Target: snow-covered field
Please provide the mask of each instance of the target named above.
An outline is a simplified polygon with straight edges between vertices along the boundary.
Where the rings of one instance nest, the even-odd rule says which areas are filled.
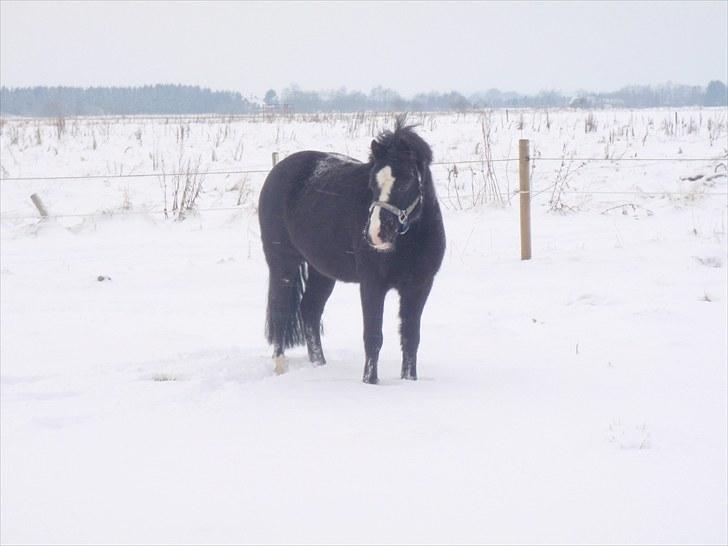
[[[2,543],[504,543],[724,544],[728,541],[727,196],[728,138],[725,109],[526,111],[412,116],[440,162],[433,167],[445,216],[449,248],[424,315],[418,382],[400,381],[395,293],[387,301],[379,387],[362,384],[363,351],[357,286],[338,284],[324,314],[327,367],[311,368],[302,349],[291,352],[291,372],[277,377],[263,335],[267,272],[260,244],[255,204],[265,173],[212,174],[216,172],[268,170],[274,150],[283,156],[302,149],[332,150],[365,159],[372,134],[393,124],[391,115],[332,115],[245,119],[159,119],[3,120],[1,129],[0,536]],[[485,164],[451,162],[516,158],[518,138],[530,138],[533,158],[533,260],[519,260],[517,161],[496,161],[490,177]],[[173,171],[208,171],[195,207],[182,222],[172,218]],[[29,194],[38,193],[55,219],[39,223]],[[22,176],[89,176],[93,179],[11,180]],[[166,177],[117,178],[113,175],[162,172]]]

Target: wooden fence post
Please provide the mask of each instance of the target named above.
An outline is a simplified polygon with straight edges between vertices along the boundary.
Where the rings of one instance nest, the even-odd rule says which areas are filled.
[[[273,167],[275,167],[279,160],[279,153],[277,152],[273,152],[272,155],[272,163]]]
[[[527,260],[531,259],[531,233],[530,210],[530,164],[529,139],[519,139],[519,177],[520,185],[519,189],[520,203],[520,225],[521,247],[521,260]]]
[[[44,219],[48,217],[48,213],[41,199],[38,195],[34,193],[30,197],[33,203],[39,211],[41,217]]]

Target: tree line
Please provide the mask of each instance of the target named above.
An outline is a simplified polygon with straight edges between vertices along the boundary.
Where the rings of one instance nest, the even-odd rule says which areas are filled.
[[[161,85],[134,87],[46,87],[16,88],[0,87],[0,115],[40,117],[90,115],[125,115],[244,114],[262,111],[313,112],[399,111],[458,111],[483,108],[530,107],[571,107],[594,108],[610,106],[627,108],[697,106],[728,106],[728,90],[723,82],[714,79],[706,87],[670,84],[658,86],[628,86],[613,92],[603,93],[579,92],[571,95],[551,90],[529,95],[492,89],[466,96],[456,91],[420,93],[406,99],[392,89],[375,87],[368,93],[344,89],[321,91],[304,90],[295,85],[288,86],[279,93],[273,89],[267,91],[262,101],[248,100],[238,92],[215,91],[197,86]]]
[[[205,114],[242,114],[255,111],[256,107],[238,92],[214,91],[196,86],[172,85],[155,85],[138,87],[93,87],[89,88],[67,87],[50,87],[42,86],[27,88],[14,88],[0,87],[0,114],[37,117],[91,115],[154,115]]]

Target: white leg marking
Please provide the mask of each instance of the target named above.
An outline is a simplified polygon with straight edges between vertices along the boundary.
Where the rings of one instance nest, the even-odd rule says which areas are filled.
[[[391,247],[391,243],[385,242],[380,238],[381,216],[381,207],[375,206],[371,213],[369,227],[369,237],[375,248],[382,250],[387,250]],[[378,201],[388,202],[392,188],[396,179],[392,174],[391,166],[385,166],[377,173],[375,178],[380,190]]]
[[[275,365],[275,372],[278,376],[286,372],[286,366],[285,357],[282,355],[278,355],[280,356],[274,357]]]

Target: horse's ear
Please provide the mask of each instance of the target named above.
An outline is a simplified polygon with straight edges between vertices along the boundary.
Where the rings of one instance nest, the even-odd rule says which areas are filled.
[[[376,159],[381,159],[384,154],[384,148],[375,138],[371,143],[370,147],[371,147],[372,156]]]

